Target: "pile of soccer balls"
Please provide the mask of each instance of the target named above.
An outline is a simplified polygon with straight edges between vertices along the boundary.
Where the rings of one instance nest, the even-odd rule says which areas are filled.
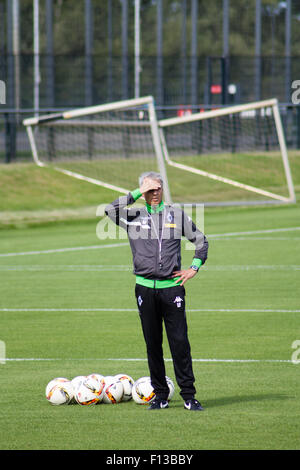
[[[95,373],[85,376],[77,376],[71,380],[63,377],[56,378],[50,381],[46,387],[46,399],[53,405],[73,404],[77,403],[81,405],[95,405],[100,403],[111,404],[115,404],[128,401],[132,399],[136,404],[147,404],[152,402],[155,398],[155,394],[149,377],[142,377],[135,381],[132,377],[126,374],[118,374],[114,376],[104,376],[100,374]],[[169,393],[168,400],[172,399],[175,389],[173,381],[168,376],[166,378],[169,388]]]

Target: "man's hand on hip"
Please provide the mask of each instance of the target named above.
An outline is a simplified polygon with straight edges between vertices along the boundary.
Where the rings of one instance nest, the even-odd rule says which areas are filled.
[[[179,277],[175,282],[175,283],[180,285],[183,286],[186,281],[194,277],[197,273],[198,272],[191,268],[188,268],[190,269],[176,271],[172,273],[172,278]]]

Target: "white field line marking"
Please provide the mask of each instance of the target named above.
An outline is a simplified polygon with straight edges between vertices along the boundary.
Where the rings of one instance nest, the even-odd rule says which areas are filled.
[[[248,271],[252,270],[256,271],[261,270],[265,270],[288,271],[295,271],[300,270],[300,265],[214,265],[212,266],[203,266],[202,270],[213,271]]]
[[[0,312],[138,312],[137,308],[76,308],[0,308]],[[300,309],[246,309],[238,308],[234,309],[220,308],[204,308],[198,309],[186,308],[187,312],[223,312],[232,313],[236,312],[257,313],[300,313]]]
[[[292,227],[288,228],[268,229],[251,231],[237,232],[232,232],[221,234],[214,234],[208,235],[206,236],[212,238],[223,237],[233,236],[248,235],[258,234],[269,233],[276,233],[283,232],[296,231],[300,230],[300,227]]]
[[[296,241],[300,240],[300,237],[269,237],[265,236],[259,237],[253,237],[245,236],[243,237],[237,236],[233,238],[229,236],[227,237],[214,237],[216,236],[210,237],[208,235],[208,239],[212,239],[215,241],[236,241],[276,241],[274,242],[281,241]]]
[[[79,247],[65,248],[36,251],[21,252],[11,253],[0,253],[0,257],[20,256],[29,255],[35,255],[68,252],[86,250],[95,249],[120,247],[128,245],[128,241],[124,243],[120,243],[104,245],[95,245],[82,247],[82,246]],[[293,227],[289,228],[285,228],[273,229],[261,230],[242,232],[232,232],[220,234],[215,234],[207,235],[208,238],[219,238],[235,236],[243,235],[247,235],[267,233],[275,233],[280,232],[295,231],[300,230],[300,227]]]
[[[5,361],[17,362],[36,361],[97,361],[104,362],[104,361],[127,362],[146,362],[148,358],[63,358],[65,359],[59,358],[6,358]],[[214,359],[207,358],[209,359],[196,358],[191,360],[194,362],[213,363],[293,363],[293,360],[269,359]],[[165,362],[172,362],[172,358],[165,358]]]
[[[47,254],[58,253],[69,252],[87,250],[95,249],[108,248],[113,248],[127,246],[129,242],[124,242],[126,243],[121,243],[102,245],[83,246],[67,248],[53,249],[37,251],[20,252],[12,253],[1,253],[0,256],[1,257],[22,256],[27,255],[34,255]]]
[[[7,272],[12,271],[40,271],[72,271],[92,272],[113,271],[132,271],[132,265],[58,265],[0,265],[0,272],[3,271]],[[206,265],[201,268],[201,271],[253,271],[264,270],[287,271],[296,271],[300,270],[300,265],[211,265],[213,266]]]
[[[84,271],[92,272],[94,271],[98,272],[105,271],[132,271],[133,267],[129,265],[108,265],[110,266],[104,265],[15,265],[17,266],[9,265],[0,265],[0,271]]]

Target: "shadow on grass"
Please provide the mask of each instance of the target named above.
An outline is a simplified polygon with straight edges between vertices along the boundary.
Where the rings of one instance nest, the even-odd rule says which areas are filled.
[[[282,394],[272,394],[268,394],[246,395],[222,397],[214,399],[201,399],[201,397],[197,398],[205,409],[224,406],[228,406],[240,403],[251,402],[269,401],[286,400],[292,397]],[[182,407],[183,401],[177,400],[173,402],[172,401],[170,406]]]
[[[281,394],[272,394],[267,394],[248,395],[236,396],[222,397],[214,399],[203,400],[203,406],[209,408],[232,405],[235,404],[249,402],[255,402],[267,400],[268,401],[286,400],[290,398],[289,396]]]

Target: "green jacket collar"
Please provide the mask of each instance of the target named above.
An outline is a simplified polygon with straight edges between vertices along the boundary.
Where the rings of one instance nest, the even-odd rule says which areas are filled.
[[[164,208],[164,203],[162,200],[161,203],[157,206],[153,207],[150,205],[146,203],[146,206],[148,213],[153,214],[153,213],[157,213],[161,212]]]

